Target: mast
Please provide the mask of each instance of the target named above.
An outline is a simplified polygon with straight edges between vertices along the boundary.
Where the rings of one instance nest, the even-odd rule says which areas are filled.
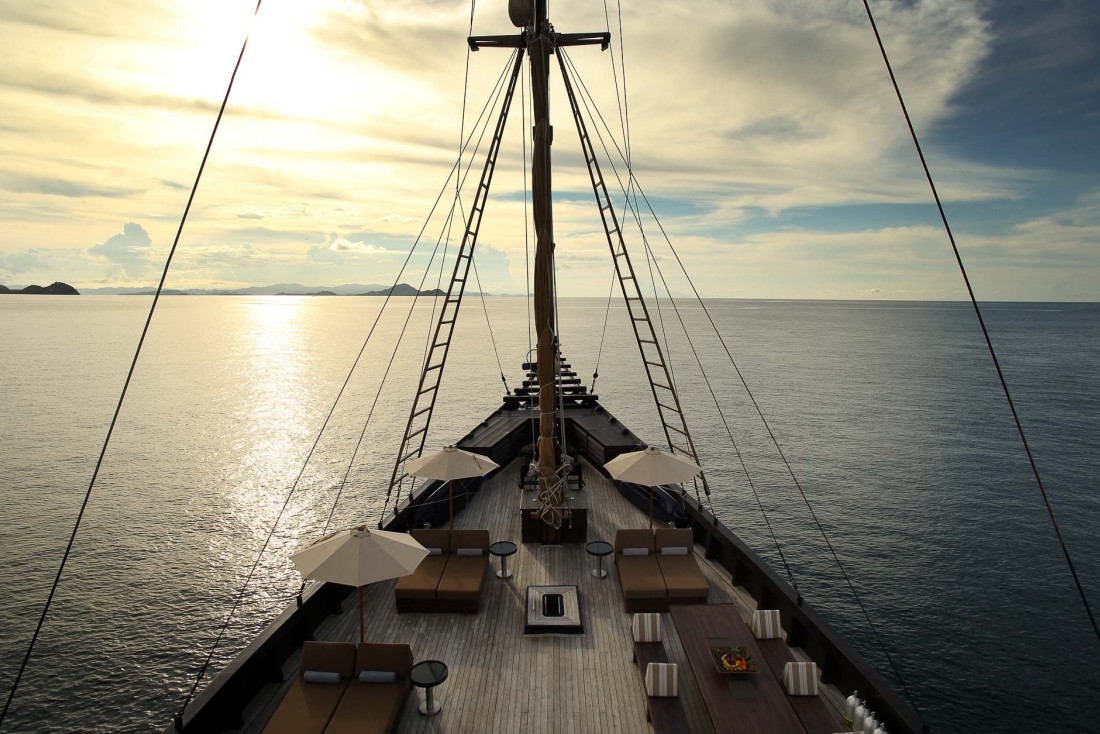
[[[557,476],[560,464],[555,443],[555,381],[558,353],[554,305],[555,301],[551,155],[552,133],[549,117],[549,80],[550,58],[554,43],[552,30],[547,17],[547,0],[534,0],[533,35],[528,50],[530,60],[534,125],[533,132],[532,201],[536,244],[534,274],[534,313],[537,344],[537,375],[539,387],[539,434],[537,452],[539,480],[540,514],[545,523],[544,542],[557,542],[562,519],[563,493]]]
[[[599,45],[605,50],[611,41],[609,32],[557,34],[548,20],[548,0],[509,0],[509,16],[514,26],[525,29],[519,36],[472,36],[467,40],[473,52],[485,47],[526,48],[530,59],[533,114],[532,204],[536,242],[534,277],[534,316],[537,341],[536,370],[539,387],[538,403],[540,412],[537,463],[539,478],[539,514],[544,523],[543,543],[560,543],[564,501],[563,480],[559,475],[561,460],[555,439],[556,419],[557,376],[559,359],[555,303],[554,249],[552,201],[551,150],[553,135],[549,111],[549,84],[550,56],[558,46]]]

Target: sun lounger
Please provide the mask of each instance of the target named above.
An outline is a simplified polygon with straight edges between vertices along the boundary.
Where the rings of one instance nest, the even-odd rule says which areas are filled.
[[[646,611],[664,611],[668,609],[667,589],[656,557],[653,531],[646,529],[621,529],[616,532],[615,541],[615,561],[623,594],[625,610],[629,612]]]
[[[480,607],[480,599],[489,562],[489,532],[483,529],[448,530],[444,529],[412,530],[411,534],[425,547],[439,549],[439,554],[426,556],[413,574],[399,579],[395,587],[395,604],[398,612],[477,612]]]
[[[413,574],[399,578],[395,588],[395,598],[398,611],[431,611],[435,605],[438,585],[448,561],[450,550],[450,531],[445,529],[416,529],[411,531],[411,536],[429,550],[429,555],[423,558]]]
[[[489,563],[489,550],[490,539],[488,531],[483,529],[451,531],[451,544],[452,550],[437,588],[437,598],[440,608],[451,611],[477,612],[480,606],[480,599]]]
[[[666,586],[669,603],[705,603],[709,593],[709,587],[692,551],[694,543],[692,531],[686,528],[680,529],[662,528],[654,531],[656,558]]]
[[[413,654],[408,644],[359,643],[355,664],[355,674],[343,695],[326,729],[324,734],[369,734],[393,732],[398,724],[411,688],[409,673],[413,663]]]
[[[298,677],[264,730],[264,734],[322,734],[336,709],[353,673],[356,657],[356,646],[352,643],[311,641],[304,643]]]

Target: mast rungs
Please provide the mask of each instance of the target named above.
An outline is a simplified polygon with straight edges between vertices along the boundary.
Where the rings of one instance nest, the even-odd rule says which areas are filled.
[[[694,451],[680,447],[674,444],[670,440],[670,449],[674,451],[678,451],[682,454],[690,457],[697,462],[697,457]]]
[[[438,390],[438,385],[432,386],[424,389],[417,393],[418,396],[423,395],[429,392],[436,391]]]
[[[654,388],[658,388],[670,391],[670,392],[674,392],[673,388],[669,386],[654,382],[651,382],[651,384]]]
[[[424,373],[426,374],[431,371],[437,370],[441,370],[443,368],[443,364],[442,363],[438,364],[429,366],[424,369]]]
[[[666,429],[670,429],[684,436],[688,436],[687,432],[667,423],[663,424]]]
[[[659,409],[666,410],[677,413],[682,415],[682,411],[677,407],[669,406],[657,401],[657,405]]]
[[[646,360],[643,362],[647,365],[657,367],[664,369],[667,368],[663,362],[655,362]]]

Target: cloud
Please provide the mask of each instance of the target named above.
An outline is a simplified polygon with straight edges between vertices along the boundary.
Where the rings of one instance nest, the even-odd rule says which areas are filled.
[[[106,186],[99,184],[85,183],[53,177],[5,172],[0,172],[0,188],[14,193],[41,194],[75,198],[92,197],[124,197],[140,193],[138,189]]]
[[[88,248],[88,254],[105,259],[126,276],[135,277],[146,273],[150,268],[149,249],[152,241],[148,233],[141,225],[134,222],[127,222],[123,228],[123,232],[112,236],[102,243]]]
[[[43,271],[48,269],[48,260],[38,251],[33,248],[22,252],[14,252],[6,254],[0,254],[0,275],[7,276],[15,276],[25,272]]]
[[[342,237],[337,237],[328,244],[326,249],[331,252],[344,253],[369,254],[382,254],[380,253],[392,254],[391,252],[382,248],[360,241],[352,242]]]

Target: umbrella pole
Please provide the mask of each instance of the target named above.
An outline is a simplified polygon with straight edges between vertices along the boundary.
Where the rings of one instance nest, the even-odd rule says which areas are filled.
[[[358,586],[359,608],[359,620],[360,642],[364,642],[364,623],[363,600],[363,586]]]
[[[450,529],[453,530],[454,526],[454,514],[453,491],[453,480],[448,480],[449,494],[449,503],[450,525]]]
[[[654,488],[651,486],[649,489],[649,529],[653,529],[654,502]]]

